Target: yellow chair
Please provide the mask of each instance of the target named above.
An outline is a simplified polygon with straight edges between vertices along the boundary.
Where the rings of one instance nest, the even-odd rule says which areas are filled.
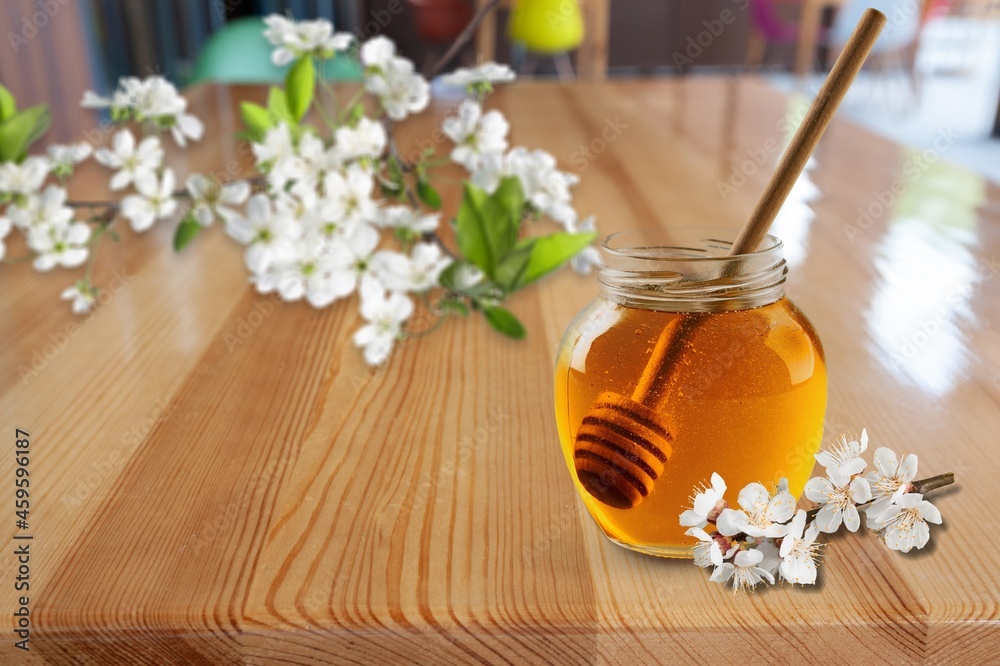
[[[512,7],[508,25],[508,34],[513,41],[523,45],[529,53],[553,57],[561,77],[573,74],[567,52],[576,49],[576,69],[580,78],[603,79],[607,77],[607,64],[610,0],[588,0],[582,3],[575,0],[501,0],[500,7]],[[476,39],[477,59],[481,62],[496,60],[496,14],[492,12],[484,18],[478,29]],[[477,0],[478,7],[484,5],[489,0]]]
[[[521,74],[532,74],[537,63],[536,54],[553,58],[560,78],[571,78],[575,76],[568,54],[583,44],[584,28],[578,0],[518,0],[513,7],[508,23],[508,34],[512,41],[527,51]]]

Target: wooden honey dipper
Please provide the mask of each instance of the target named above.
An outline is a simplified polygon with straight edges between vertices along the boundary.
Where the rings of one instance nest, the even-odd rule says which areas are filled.
[[[699,314],[674,318],[662,333],[631,397],[608,392],[599,395],[577,431],[574,458],[579,481],[594,498],[612,507],[626,509],[638,505],[652,490],[672,452],[673,428],[662,411],[669,394],[670,370],[685,347],[685,340],[704,319]],[[741,230],[728,255],[734,257],[753,252],[763,239],[885,24],[886,16],[870,7],[863,15],[785,152],[754,210]],[[723,274],[738,275],[739,261],[732,261]]]

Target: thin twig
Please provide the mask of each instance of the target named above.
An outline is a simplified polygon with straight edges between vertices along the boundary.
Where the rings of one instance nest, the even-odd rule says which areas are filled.
[[[482,6],[441,58],[437,62],[430,71],[427,78],[432,79],[440,73],[444,68],[455,56],[470,40],[478,27],[487,14],[494,10],[499,4],[499,0],[490,0]]]

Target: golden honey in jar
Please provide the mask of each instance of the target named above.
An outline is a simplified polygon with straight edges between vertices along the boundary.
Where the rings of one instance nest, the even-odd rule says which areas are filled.
[[[561,445],[576,488],[593,518],[611,540],[634,550],[666,557],[690,557],[695,541],[679,523],[679,514],[690,506],[695,487],[707,483],[714,471],[722,475],[732,495],[751,481],[774,487],[785,477],[795,498],[802,493],[821,441],[827,394],[826,370],[821,344],[810,322],[783,294],[786,271],[780,240],[768,235],[757,251],[735,257],[727,256],[731,244],[699,230],[670,231],[625,231],[603,241],[600,297],[579,314],[565,333],[558,352],[555,376],[555,407]]]

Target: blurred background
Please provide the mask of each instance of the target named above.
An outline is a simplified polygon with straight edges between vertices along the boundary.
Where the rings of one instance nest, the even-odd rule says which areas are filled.
[[[783,89],[814,93],[864,7],[877,6],[890,20],[862,80],[852,91],[841,112],[880,134],[918,148],[929,147],[944,128],[957,138],[947,158],[1000,183],[1000,0],[555,0],[502,0],[499,10],[481,23],[467,47],[455,57],[453,66],[489,60],[511,63],[522,75],[563,80],[653,76],[762,75]],[[208,81],[279,81],[284,73],[268,62],[269,49],[261,35],[260,15],[289,12],[297,18],[324,17],[362,38],[384,33],[396,41],[403,54],[428,71],[486,0],[5,0],[0,7],[0,32],[5,36],[0,58],[0,79],[23,104],[49,102],[53,112],[52,140],[74,140],[94,122],[76,109],[84,89],[110,92],[119,76],[160,73],[182,86]],[[360,68],[341,58],[327,75],[342,80],[358,80]]]

